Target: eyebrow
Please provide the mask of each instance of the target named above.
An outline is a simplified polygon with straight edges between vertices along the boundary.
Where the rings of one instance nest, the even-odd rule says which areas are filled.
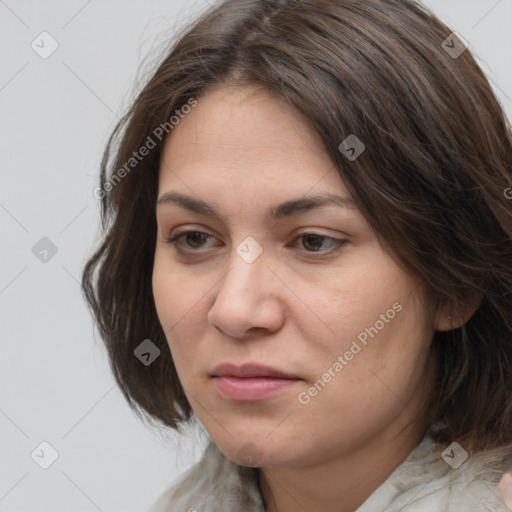
[[[294,199],[288,200],[270,207],[266,211],[266,216],[271,219],[278,220],[298,214],[305,213],[309,211],[327,206],[337,206],[343,208],[349,208],[353,209],[357,208],[353,199],[330,194],[323,194],[319,195],[310,195]],[[227,224],[227,219],[220,212],[216,204],[210,204],[202,200],[176,192],[166,192],[157,201],[156,206],[174,204],[204,216],[214,217]]]

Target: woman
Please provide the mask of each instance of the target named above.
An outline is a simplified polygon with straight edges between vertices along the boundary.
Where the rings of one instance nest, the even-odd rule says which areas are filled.
[[[203,15],[174,45],[115,130],[103,159],[101,182],[94,194],[102,199],[104,240],[84,269],[83,288],[109,352],[114,375],[130,405],[142,416],[176,429],[196,416],[212,439],[202,458],[158,499],[151,511],[334,511],[339,512],[507,510],[512,448],[512,206],[507,196],[512,180],[512,136],[506,116],[463,40],[419,4],[404,0],[315,0],[291,1],[227,0]]]

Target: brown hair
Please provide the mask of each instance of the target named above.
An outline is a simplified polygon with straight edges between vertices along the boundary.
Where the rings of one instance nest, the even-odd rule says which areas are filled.
[[[428,423],[437,425],[436,438],[444,442],[465,438],[482,448],[512,442],[512,205],[504,192],[512,183],[512,139],[510,126],[486,78],[468,49],[459,56],[451,55],[444,43],[452,32],[421,4],[406,0],[227,0],[207,12],[176,41],[112,134],[102,161],[101,184],[103,240],[84,268],[82,287],[108,351],[114,375],[126,399],[142,419],[155,419],[173,428],[190,419],[192,412],[179,381],[164,333],[156,314],[151,284],[156,232],[155,206],[157,197],[159,163],[164,137],[155,137],[155,128],[165,126],[170,133],[170,117],[217,83],[240,85],[257,82],[291,103],[306,116],[321,137],[345,184],[372,227],[403,263],[425,282],[438,299],[460,303],[476,292],[484,295],[479,308],[463,327],[433,335],[432,352],[437,368],[435,392],[425,413]],[[134,349],[148,337],[162,352],[149,367],[134,357]],[[352,133],[365,144],[366,150],[352,162],[340,151],[339,146]],[[151,139],[157,145],[134,163],[130,158]]]

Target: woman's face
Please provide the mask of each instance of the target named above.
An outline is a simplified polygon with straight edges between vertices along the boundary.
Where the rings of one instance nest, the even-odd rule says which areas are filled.
[[[157,212],[158,231],[152,285],[158,316],[166,336],[180,380],[195,414],[225,455],[242,464],[269,467],[311,464],[399,439],[397,434],[420,415],[430,382],[427,355],[436,322],[418,280],[401,269],[384,249],[360,211],[355,207],[321,141],[300,113],[272,94],[253,88],[218,87],[199,98],[197,106],[176,125],[166,141],[160,167]],[[251,373],[249,365],[270,367],[277,371],[261,370]],[[338,203],[317,200],[326,195],[339,197]],[[418,427],[401,434],[418,439]],[[235,366],[241,373],[230,367],[217,370],[224,362]],[[165,239],[182,234],[172,245]],[[291,378],[275,378],[278,371]]]

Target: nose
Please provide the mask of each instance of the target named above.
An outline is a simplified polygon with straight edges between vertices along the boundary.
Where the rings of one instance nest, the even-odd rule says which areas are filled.
[[[216,328],[229,337],[240,339],[244,339],[276,332],[282,327],[285,317],[285,310],[283,298],[286,291],[283,283],[268,266],[268,259],[263,251],[253,262],[248,262],[233,249],[229,270],[218,285],[214,303],[208,312],[208,323]]]

